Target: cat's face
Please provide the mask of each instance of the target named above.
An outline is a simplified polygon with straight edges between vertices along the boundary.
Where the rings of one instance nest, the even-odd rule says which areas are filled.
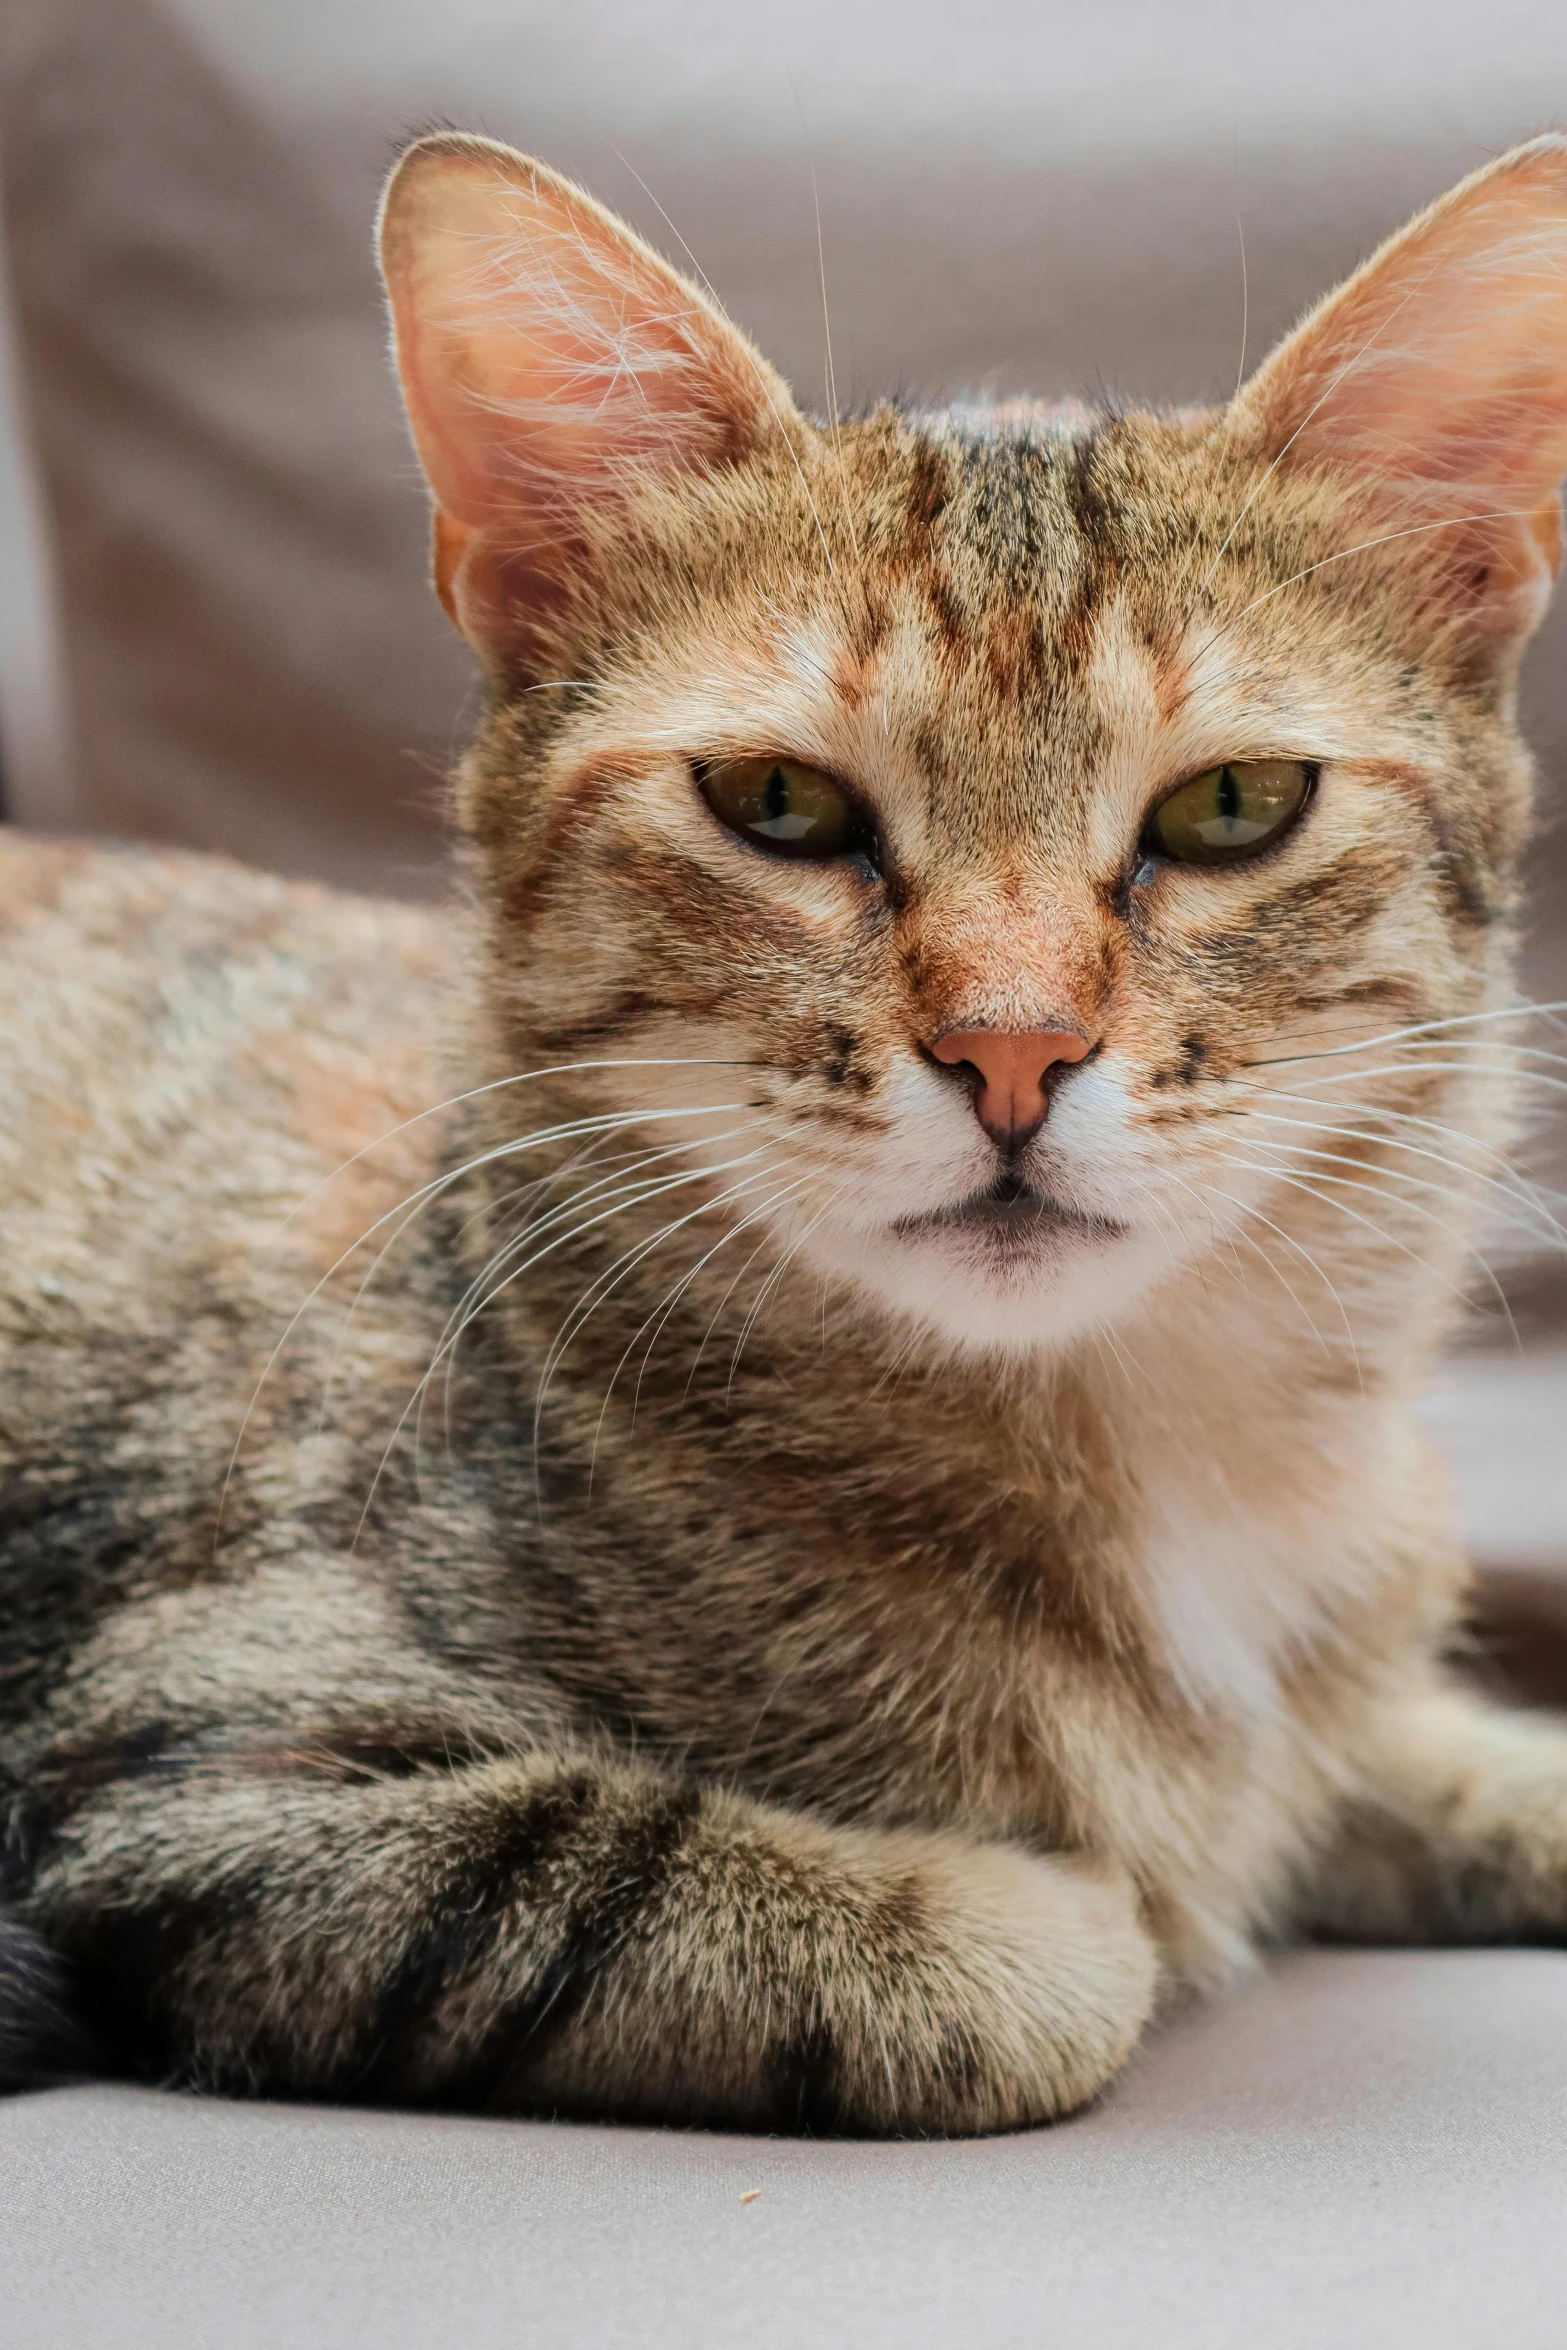
[[[1471,329],[1438,285],[1430,337],[1391,387],[1362,354],[1413,296],[1385,260],[1282,349],[1231,413],[1170,421],[1023,410],[917,419],[887,411],[835,435],[805,425],[764,365],[680,282],[574,191],[495,149],[436,141],[387,232],[406,388],[437,499],[441,592],[492,668],[496,708],[467,769],[462,805],[484,861],[502,1022],[519,1060],[609,1063],[581,1084],[679,1162],[732,1235],[840,1278],[949,1343],[1016,1352],[1114,1323],[1147,1289],[1184,1267],[1254,1248],[1282,1280],[1332,1232],[1409,1226],[1411,1120],[1476,1128],[1479,1066],[1432,1043],[1487,1001],[1528,780],[1509,714],[1511,672],[1556,552],[1542,480],[1566,451],[1539,434],[1530,471],[1462,405],[1464,471],[1438,429]],[[1473,227],[1455,199],[1414,232],[1417,293],[1432,285],[1431,236]],[[1546,389],[1567,416],[1567,352]],[[1346,350],[1367,388],[1345,406]]]
[[[1288,1145],[1321,1147],[1277,1061],[1474,1009],[1518,801],[1517,765],[1502,729],[1432,676],[1387,594],[1381,615],[1332,590],[1241,608],[1355,533],[1330,499],[1283,491],[1246,519],[1195,617],[1191,609],[1246,488],[1195,428],[1139,422],[913,423],[886,415],[843,436],[841,459],[652,501],[627,591],[601,599],[569,647],[576,688],[526,696],[502,713],[479,756],[471,804],[500,892],[521,1051],[534,1058],[668,1061],[600,1080],[630,1110],[738,1105],[659,1140],[727,1138],[709,1157],[745,1185],[734,1204],[815,1265],[964,1345],[1034,1348],[1108,1322],[1174,1267],[1292,1226]],[[1418,1114],[1432,1091],[1408,1074],[1373,1087]],[[811,500],[838,525],[830,569]]]

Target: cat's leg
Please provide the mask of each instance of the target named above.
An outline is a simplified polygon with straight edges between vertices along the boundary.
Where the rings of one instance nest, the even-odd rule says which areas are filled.
[[[1380,1709],[1359,1762],[1356,1792],[1345,1805],[1337,1834],[1320,1859],[1306,1907],[1306,1922],[1331,1934],[1353,1939],[1427,1943],[1529,1942],[1567,1945],[1567,1727],[1546,1717],[1505,1710],[1456,1685],[1428,1686]]]
[[[973,2132],[1041,2121],[1088,2100],[1122,2063],[1151,2008],[1157,1963],[1130,1881],[1081,1862],[934,1834],[849,1830],[613,1760],[538,1756],[344,1779],[295,1752],[184,1763],[173,1752],[139,1760],[136,1780],[96,1788],[36,1855],[22,1912],[72,1964],[87,2015],[123,2062],[223,2088],[414,2099],[485,2108],[876,2132]]]

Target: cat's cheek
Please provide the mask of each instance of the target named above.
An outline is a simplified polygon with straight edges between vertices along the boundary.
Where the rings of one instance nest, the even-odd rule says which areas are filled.
[[[968,1101],[939,1075],[908,1057],[906,1065],[883,1078],[875,1097],[876,1131],[850,1140],[842,1158],[834,1154],[831,1179],[837,1184],[831,1219],[870,1241],[898,1221],[938,1212],[992,1183],[996,1172],[995,1152],[973,1117]]]
[[[1213,1097],[1193,1098],[1174,1116],[1169,1096],[1107,1057],[1091,1065],[1065,1090],[1036,1147],[1042,1180],[1086,1212],[1114,1218],[1138,1230],[1159,1230],[1168,1257],[1185,1263],[1210,1252],[1273,1188],[1266,1168],[1259,1167],[1232,1115],[1221,1115]]]

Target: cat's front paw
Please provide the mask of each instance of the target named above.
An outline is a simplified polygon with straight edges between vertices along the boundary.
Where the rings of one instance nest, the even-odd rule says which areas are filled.
[[[898,2134],[974,2134],[1042,2123],[1069,2113],[1095,2096],[1121,2068],[1149,2017],[1157,1989],[1158,1961],[1130,1880],[1070,1858],[1037,1858],[1005,1847],[962,1847],[954,1842],[925,1852],[909,1881],[908,1908],[866,1920],[863,1965],[829,1973],[822,1986],[832,2048],[818,2090],[840,2128]]]
[[[1377,1737],[1302,1904],[1306,1924],[1343,1939],[1431,1944],[1521,1942],[1567,1948],[1567,1729],[1549,1717],[1499,1708],[1458,1687],[1445,1687],[1390,1711],[1376,1723]]]
[[[1130,1880],[1072,1858],[1042,1857],[947,1836],[845,1831],[711,1795],[652,1916],[645,1918],[548,2052],[522,2051],[502,2101],[517,2106],[735,2126],[871,2135],[976,2134],[1053,2120],[1092,2099],[1125,2061],[1153,2006],[1158,1962]]]

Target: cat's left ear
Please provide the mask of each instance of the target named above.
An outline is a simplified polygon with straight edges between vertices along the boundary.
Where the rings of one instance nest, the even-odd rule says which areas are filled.
[[[609,541],[604,525],[649,476],[692,474],[739,463],[771,437],[808,433],[781,379],[706,297],[588,195],[542,165],[486,138],[437,133],[410,146],[392,173],[383,198],[377,244],[392,313],[396,361],[413,434],[435,504],[435,583],[450,616],[490,667],[525,673],[539,630],[573,578]]]
[[[1394,238],[1297,328],[1242,390],[1230,420],[1283,469],[1324,468],[1356,486],[1375,529],[1407,533],[1436,621],[1491,665],[1513,658],[1540,619],[1562,556],[1559,487],[1567,470],[1567,140],[1553,135],[1519,148],[1465,181]]]

